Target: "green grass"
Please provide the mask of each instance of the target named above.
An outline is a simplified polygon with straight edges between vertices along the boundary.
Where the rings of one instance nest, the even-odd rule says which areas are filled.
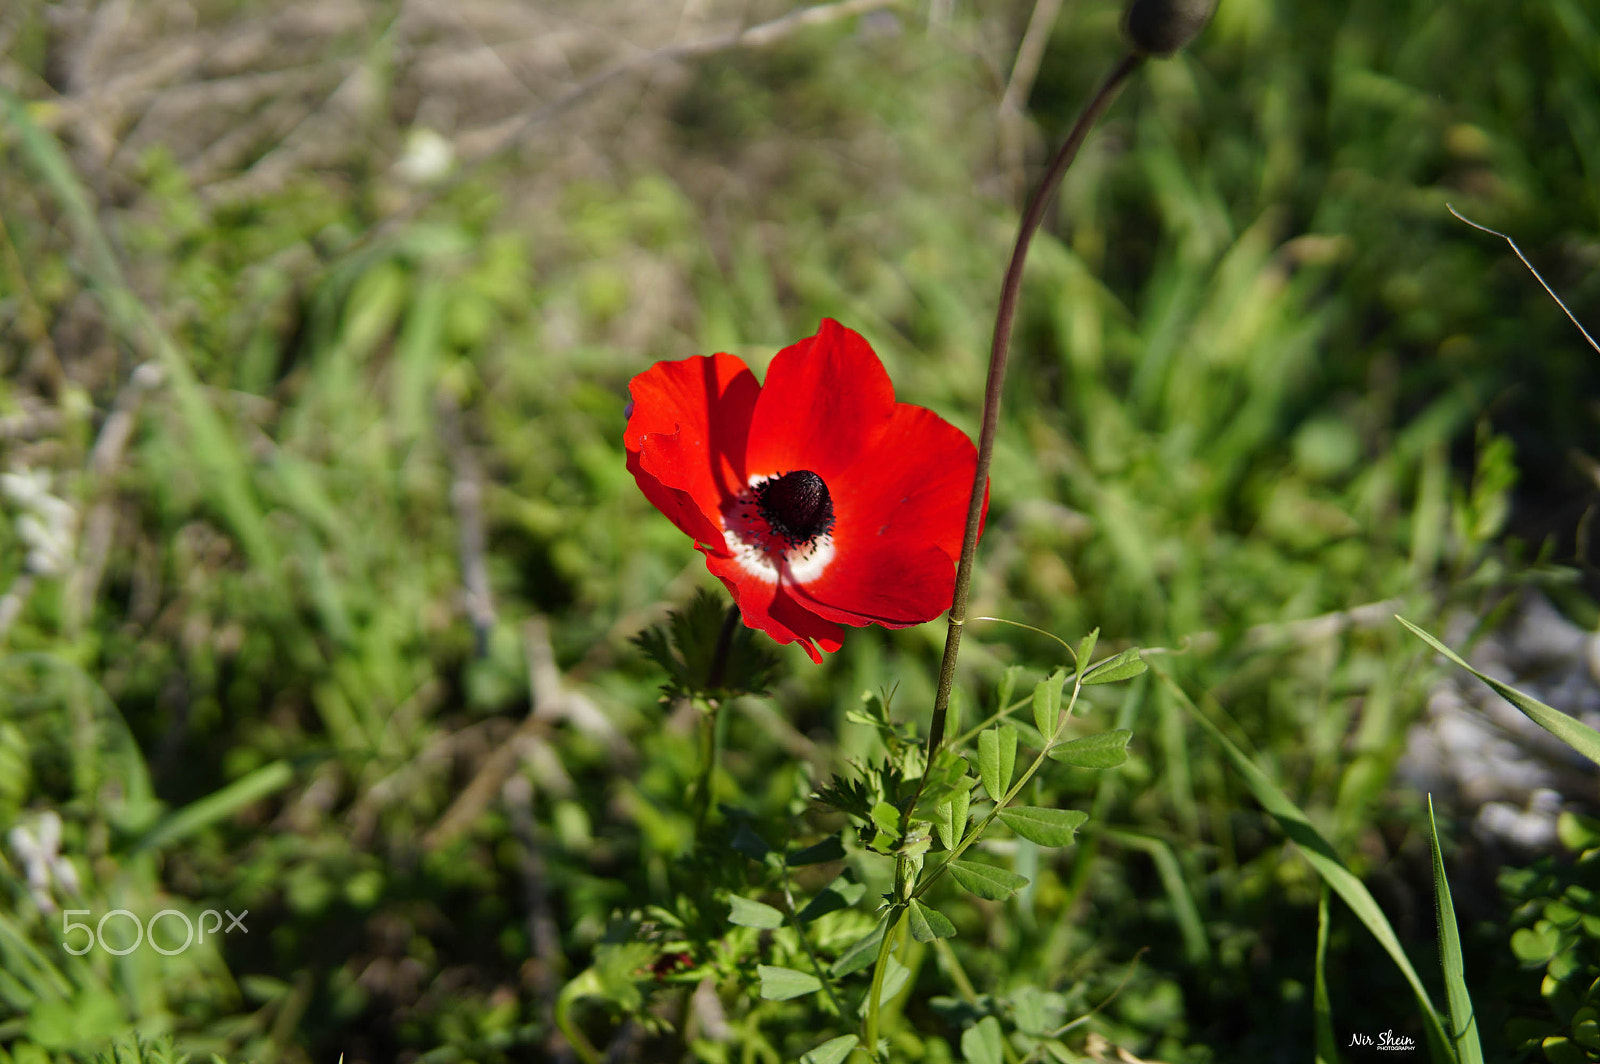
[[[629,640],[712,581],[686,539],[648,506],[622,464],[627,380],[656,360],[728,349],[757,366],[831,315],[868,335],[905,399],[975,430],[995,299],[1017,218],[997,156],[994,108],[1030,5],[964,6],[946,30],[905,4],[894,35],[860,31],[853,20],[682,63],[673,76],[580,103],[521,154],[495,158],[424,197],[388,171],[412,117],[387,23],[328,46],[368,63],[381,91],[339,164],[297,168],[273,188],[229,200],[191,176],[181,129],[106,176],[61,113],[44,10],[21,5],[0,102],[0,421],[44,409],[46,428],[0,438],[0,464],[50,470],[55,494],[110,523],[64,577],[41,577],[0,644],[0,834],[56,809],[82,893],[55,903],[91,914],[249,909],[248,935],[220,935],[182,954],[72,955],[28,889],[23,858],[0,840],[0,1060],[201,1059],[535,1060],[557,1042],[553,1008],[596,1049],[630,1060],[788,1060],[850,1034],[871,974],[875,896],[891,887],[885,863],[811,794],[927,720],[943,629],[861,630],[821,668],[789,648],[770,698],[737,700],[722,715],[721,827],[692,855],[695,719],[657,700],[663,677]],[[971,613],[1019,623],[968,625],[958,691],[967,728],[1008,705],[1026,729],[1033,682],[1069,665],[1057,643],[1100,629],[1100,656],[1147,646],[1165,678],[1083,689],[1072,736],[1131,730],[1127,762],[1105,771],[1048,762],[1016,797],[1021,806],[1089,812],[1072,845],[1052,849],[1008,833],[963,855],[1030,881],[1006,901],[975,901],[944,876],[918,901],[956,933],[906,936],[879,1027],[895,1060],[1022,1060],[1098,1039],[1162,1061],[1356,1059],[1351,1031],[1441,1032],[1469,987],[1486,1060],[1553,1037],[1581,1046],[1592,976],[1541,950],[1545,937],[1588,959],[1588,924],[1562,921],[1589,867],[1509,871],[1503,897],[1442,861],[1460,908],[1459,955],[1439,979],[1434,903],[1424,806],[1391,777],[1433,675],[1396,612],[1436,632],[1446,606],[1492,620],[1516,589],[1535,582],[1590,621],[1577,518],[1594,497],[1568,455],[1594,450],[1594,356],[1501,244],[1450,219],[1443,204],[1514,235],[1582,320],[1595,321],[1600,28],[1579,3],[1553,0],[1518,9],[1227,0],[1192,53],[1144,69],[1087,146],[1030,258]],[[1117,54],[1114,6],[1064,5],[1029,105],[1042,141],[1056,138]],[[476,483],[493,614],[479,641],[462,598],[461,484]],[[763,971],[821,967],[842,996],[763,997]],[[23,572],[14,508],[0,499],[0,596]],[[122,395],[134,428],[116,462],[97,464],[94,446]],[[842,830],[843,860],[788,869],[779,859]],[[782,915],[775,929],[728,921],[733,896]],[[204,4],[203,25],[247,25],[260,10]],[[1472,811],[1439,805],[1437,836],[1464,838]],[[861,695],[893,688],[893,724],[874,722]],[[134,397],[125,382],[148,361],[163,383]],[[561,682],[531,679],[549,653]]]

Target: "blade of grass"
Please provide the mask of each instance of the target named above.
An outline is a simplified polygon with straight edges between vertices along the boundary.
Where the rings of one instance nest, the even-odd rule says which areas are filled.
[[[1326,958],[1329,920],[1328,889],[1325,883],[1319,895],[1318,912],[1318,922],[1314,979],[1314,1033],[1316,1064],[1339,1064],[1339,1057],[1335,1042],[1331,1008],[1326,983]]]
[[[1475,669],[1436,638],[1397,614],[1395,619],[1437,651],[1484,682],[1535,722],[1572,748],[1595,763],[1600,765],[1600,732],[1518,690]]]
[[[1475,1016],[1469,992],[1466,985],[1460,939],[1450,891],[1445,872],[1431,795],[1427,799],[1441,960],[1451,1021],[1450,1033],[1460,1064],[1483,1064],[1483,1056],[1476,1028]]]
[[[1393,960],[1413,990],[1424,1019],[1433,1059],[1450,1062],[1456,1060],[1447,1040],[1441,1018],[1385,915],[1363,883],[1345,866],[1330,843],[1316,829],[1302,811],[1229,738],[1196,707],[1179,685],[1162,670],[1153,669],[1195,720],[1220,747],[1249,790],[1311,864],[1323,881],[1341,897]]]
[[[280,789],[293,780],[293,770],[287,761],[279,760],[270,763],[209,795],[184,806],[151,829],[133,847],[131,853],[135,855],[159,849],[195,832]]]
[[[170,383],[190,436],[195,463],[205,472],[214,501],[257,569],[276,572],[276,552],[251,487],[248,467],[236,442],[205,396],[189,362],[127,282],[90,201],[58,142],[32,119],[25,105],[12,93],[0,87],[0,120],[14,131],[23,155],[44,185],[55,195],[71,228],[91,287],[97,291],[112,332],[134,349],[152,353]]]
[[[1186,957],[1191,964],[1202,966],[1210,964],[1212,958],[1202,919],[1173,848],[1166,840],[1142,833],[1109,827],[1098,832],[1105,837],[1147,853],[1154,863],[1172,908],[1173,921],[1177,923],[1183,939]]]

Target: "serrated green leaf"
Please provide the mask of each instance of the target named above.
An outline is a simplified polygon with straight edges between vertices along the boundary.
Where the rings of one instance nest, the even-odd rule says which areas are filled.
[[[1017,733],[1015,728],[1006,723],[980,733],[978,758],[981,782],[991,799],[998,802],[1002,800],[1010,783],[1014,771],[1017,742]]]
[[[774,929],[782,925],[783,915],[779,910],[760,902],[738,896],[733,896],[729,898],[730,904],[729,921],[736,925],[760,929]]]
[[[1032,701],[1035,726],[1046,741],[1054,734],[1059,722],[1063,682],[1065,678],[1064,671],[1058,670],[1035,686]]]
[[[929,942],[936,938],[950,938],[956,934],[954,925],[941,913],[915,900],[911,900],[908,905],[908,920],[912,937],[919,942]]]
[[[832,1039],[819,1045],[806,1053],[800,1059],[800,1064],[842,1064],[860,1041],[855,1034],[846,1034]]]
[[[821,990],[822,983],[815,975],[793,969],[762,964],[758,966],[758,974],[761,980],[760,997],[765,1000],[788,1000]]]
[[[986,1016],[963,1033],[961,1040],[961,1050],[967,1064],[1004,1064],[1002,1032],[998,1020],[992,1016]]]
[[[947,850],[954,850],[964,835],[970,810],[970,786],[958,791],[936,811],[935,827],[941,842]]]
[[[1003,900],[1029,883],[1027,878],[1011,871],[994,866],[971,861],[957,859],[948,862],[949,873],[962,888],[982,898],[998,901]]]
[[[846,855],[840,838],[837,834],[789,855],[786,862],[790,867],[797,867],[818,864],[843,859]]]
[[[1076,831],[1087,819],[1087,814],[1078,810],[1067,810],[1030,806],[1017,806],[1001,810],[998,815],[1000,820],[1020,837],[1043,846],[1062,846],[1070,844],[1074,839]]]
[[[1117,729],[1112,731],[1082,737],[1059,744],[1048,751],[1048,756],[1057,761],[1078,767],[1094,769],[1115,768],[1127,760],[1127,746],[1131,738],[1131,731],[1127,729]]]
[[[1084,676],[1083,684],[1088,685],[1111,683],[1129,679],[1146,671],[1147,667],[1143,661],[1138,648],[1130,648],[1097,664]]]

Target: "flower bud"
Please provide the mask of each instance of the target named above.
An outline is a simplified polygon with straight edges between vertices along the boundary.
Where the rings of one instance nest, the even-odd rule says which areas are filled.
[[[1170,56],[1190,44],[1208,22],[1215,10],[1217,0],[1131,0],[1124,19],[1124,32],[1137,50],[1143,54],[1160,57]]]

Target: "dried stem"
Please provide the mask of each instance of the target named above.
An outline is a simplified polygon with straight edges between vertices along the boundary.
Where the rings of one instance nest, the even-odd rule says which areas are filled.
[[[1078,119],[1034,193],[1024,212],[1010,264],[1003,282],[992,344],[975,472],[962,550],[959,560],[945,646],[927,744],[927,761],[931,765],[942,740],[966,612],[973,566],[987,488],[1009,346],[1026,255],[1054,191],[1095,122],[1106,112],[1122,85],[1144,58],[1129,52],[1112,70]]]

